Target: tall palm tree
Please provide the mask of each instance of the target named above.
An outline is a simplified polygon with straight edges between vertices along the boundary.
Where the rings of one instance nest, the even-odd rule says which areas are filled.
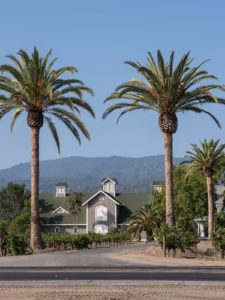
[[[173,135],[176,131],[178,126],[177,112],[191,111],[197,113],[205,113],[211,117],[219,127],[219,122],[212,114],[201,107],[205,103],[223,102],[222,98],[218,100],[211,90],[218,89],[223,89],[222,85],[208,84],[201,83],[209,80],[217,78],[200,68],[206,61],[194,67],[191,67],[192,60],[190,58],[190,52],[186,53],[181,59],[175,67],[174,64],[174,52],[172,52],[168,61],[165,61],[160,51],[157,52],[157,61],[149,51],[147,59],[147,66],[143,66],[139,63],[130,61],[126,62],[138,71],[143,77],[144,81],[137,79],[133,79],[118,86],[115,91],[105,101],[117,99],[127,99],[111,106],[102,114],[105,119],[109,114],[115,110],[122,110],[117,121],[125,114],[137,110],[151,110],[156,111],[159,115],[159,126],[164,135],[165,176],[166,198],[166,222],[170,227],[175,223],[174,214],[173,177],[172,162],[172,157]]]
[[[56,59],[50,59],[52,53],[49,51],[46,56],[41,57],[38,51],[35,47],[31,56],[25,50],[19,50],[18,57],[11,55],[7,56],[10,60],[12,64],[5,64],[0,66],[0,90],[4,92],[0,97],[0,118],[13,110],[15,111],[11,124],[11,131],[16,121],[23,111],[27,113],[27,125],[31,128],[32,142],[31,175],[31,233],[30,246],[34,251],[41,248],[41,237],[39,219],[39,134],[44,122],[47,124],[55,141],[59,152],[60,152],[60,143],[55,124],[51,117],[52,116],[61,121],[72,133],[78,142],[81,143],[80,132],[87,138],[90,138],[89,133],[79,116],[79,108],[83,108],[87,111],[94,117],[94,113],[91,107],[83,98],[83,92],[93,94],[92,90],[86,87],[80,80],[74,78],[63,79],[62,76],[67,73],[73,73],[77,72],[76,68],[69,66],[63,67],[58,69],[54,67]]]
[[[69,210],[73,217],[74,231],[75,233],[78,226],[78,222],[77,220],[78,214],[81,210],[82,201],[83,197],[83,194],[81,193],[74,193],[69,196]]]
[[[225,168],[225,153],[224,155],[225,144],[219,144],[220,140],[213,141],[213,139],[209,141],[205,140],[201,143],[200,147],[195,144],[192,144],[192,151],[187,151],[187,156],[189,160],[182,163],[190,163],[190,167],[188,169],[188,175],[194,171],[202,171],[206,179],[207,186],[208,200],[208,238],[211,239],[214,228],[214,214],[213,191],[213,176],[217,170],[221,170]]]

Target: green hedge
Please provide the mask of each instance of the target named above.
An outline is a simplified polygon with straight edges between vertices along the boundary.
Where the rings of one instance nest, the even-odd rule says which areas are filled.
[[[126,231],[122,231],[120,232],[109,232],[104,235],[91,232],[84,234],[76,234],[76,235],[68,233],[50,233],[42,234],[43,243],[45,247],[67,250],[68,248],[72,249],[76,248],[77,249],[84,249],[101,246],[101,247],[124,243],[125,242],[131,241],[131,235]]]

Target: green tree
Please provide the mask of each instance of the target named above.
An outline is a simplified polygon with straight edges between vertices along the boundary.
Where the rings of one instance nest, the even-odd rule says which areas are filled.
[[[223,89],[222,85],[209,84],[204,82],[217,78],[206,71],[200,68],[206,61],[197,66],[191,67],[192,60],[189,52],[183,56],[176,66],[174,66],[174,52],[172,52],[168,62],[165,61],[160,51],[157,52],[157,61],[149,51],[147,61],[147,66],[144,66],[139,63],[130,61],[126,62],[134,68],[137,72],[141,74],[146,82],[137,79],[133,79],[118,86],[115,92],[105,100],[105,102],[116,99],[127,99],[111,106],[103,113],[103,119],[115,110],[122,110],[117,121],[126,113],[138,110],[151,110],[156,111],[159,115],[159,126],[164,135],[165,174],[166,200],[166,222],[170,227],[175,223],[174,214],[174,202],[173,179],[172,157],[173,139],[173,135],[176,131],[178,126],[177,113],[182,112],[191,111],[197,113],[205,113],[211,117],[219,127],[217,119],[209,112],[203,109],[202,104],[218,102],[224,103],[223,99],[217,99],[212,91],[216,89]]]
[[[194,171],[201,171],[204,175],[206,179],[207,186],[208,202],[208,238],[211,239],[214,228],[214,210],[213,191],[214,185],[213,181],[213,177],[217,169],[223,170],[220,168],[225,166],[225,153],[224,155],[225,144],[219,144],[220,140],[215,141],[212,139],[209,141],[205,140],[201,143],[200,147],[195,144],[192,144],[192,151],[187,151],[187,156],[190,160],[185,162],[190,162],[190,166],[188,169],[189,174]]]
[[[90,138],[89,133],[85,125],[79,117],[79,108],[83,108],[94,117],[94,113],[91,107],[83,98],[83,93],[86,92],[92,94],[92,90],[86,87],[80,80],[72,78],[63,79],[63,75],[67,73],[73,73],[77,71],[74,67],[69,66],[63,67],[58,69],[54,67],[56,59],[50,60],[51,54],[50,50],[45,57],[41,57],[37,49],[35,47],[31,57],[24,49],[18,52],[19,57],[8,55],[11,64],[0,65],[0,72],[2,72],[2,76],[0,76],[0,88],[4,93],[0,98],[0,118],[13,110],[15,111],[10,128],[13,129],[15,122],[22,112],[27,112],[27,125],[31,128],[32,142],[31,175],[31,231],[30,246],[35,251],[42,247],[39,218],[39,134],[44,122],[48,125],[59,151],[60,151],[60,143],[57,131],[54,123],[51,117],[52,116],[61,121],[72,133],[79,143],[81,142],[80,135],[80,131],[86,138]]]
[[[0,191],[0,216],[1,220],[9,221],[10,222],[15,218],[20,215],[23,210],[29,205],[30,199],[30,193],[23,184],[18,184],[10,182],[7,186]]]
[[[81,193],[74,193],[69,196],[69,210],[72,216],[73,216],[74,232],[76,232],[78,226],[78,222],[77,219],[78,215],[81,210],[82,202],[83,198],[83,194]]]
[[[180,165],[178,166],[174,166],[173,173],[174,173],[175,211],[175,216],[178,223],[192,221],[196,218],[204,217],[207,213],[207,192],[205,179],[202,173],[195,170],[191,173],[187,175],[188,166],[184,165]],[[165,217],[165,188],[163,185],[161,192],[153,189],[152,192],[152,209],[156,212],[158,221],[157,226],[158,227],[162,225],[165,226],[166,222]]]

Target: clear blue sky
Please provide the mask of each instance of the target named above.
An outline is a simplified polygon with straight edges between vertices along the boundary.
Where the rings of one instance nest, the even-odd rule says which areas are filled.
[[[134,70],[123,62],[127,60],[135,60],[145,63],[148,49],[154,53],[160,48],[166,56],[174,49],[179,58],[189,49],[197,64],[206,58],[212,59],[207,66],[208,70],[219,77],[221,83],[225,83],[225,1],[195,0],[182,1],[178,0],[165,1],[142,0],[138,1],[130,0],[68,0],[64,1],[54,0],[40,0],[36,1],[24,0],[17,1],[9,0],[1,3],[0,33],[0,63],[6,62],[5,55],[14,54],[21,48],[31,52],[35,44],[44,55],[48,49],[53,49],[53,55],[59,57],[58,66],[75,65],[79,69],[78,77],[95,90],[95,98],[88,97],[96,112],[96,119],[92,120],[87,114],[83,113],[82,117],[86,123],[91,133],[91,143],[82,139],[82,146],[78,145],[71,135],[61,124],[57,123],[60,132],[62,149],[59,156],[47,128],[41,129],[41,159],[59,158],[76,155],[89,156],[106,156],[117,155],[137,157],[159,154],[163,154],[163,137],[158,127],[158,117],[155,113],[145,112],[134,113],[126,116],[116,126],[116,113],[104,121],[100,118],[105,108],[103,101],[114,89],[116,85],[136,76]],[[186,150],[190,149],[190,143],[196,143],[205,138],[219,138],[225,143],[225,107],[215,105],[208,108],[221,120],[222,129],[218,129],[214,123],[207,117],[190,113],[179,115],[179,128],[174,138],[174,157],[184,156]],[[14,164],[30,160],[30,131],[26,124],[25,116],[18,121],[12,135],[9,128],[11,115],[0,122],[1,151],[0,162],[0,168],[5,168]]]

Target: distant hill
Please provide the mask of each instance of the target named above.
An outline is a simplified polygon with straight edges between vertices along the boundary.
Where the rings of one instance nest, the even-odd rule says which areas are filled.
[[[116,177],[119,183],[117,188],[119,192],[146,192],[151,188],[153,181],[164,180],[164,159],[163,155],[158,155],[139,158],[120,157],[120,156],[90,158],[84,157],[71,157],[53,160],[48,160],[40,162],[40,178],[40,188],[41,192],[53,192],[58,181],[66,181],[73,191],[80,191],[88,193],[94,192],[100,188],[101,179],[105,177]],[[0,170],[0,187],[4,186],[11,181],[25,184],[30,188],[30,163],[22,163],[7,169]],[[173,160],[175,164],[182,162],[182,158],[178,158]]]

